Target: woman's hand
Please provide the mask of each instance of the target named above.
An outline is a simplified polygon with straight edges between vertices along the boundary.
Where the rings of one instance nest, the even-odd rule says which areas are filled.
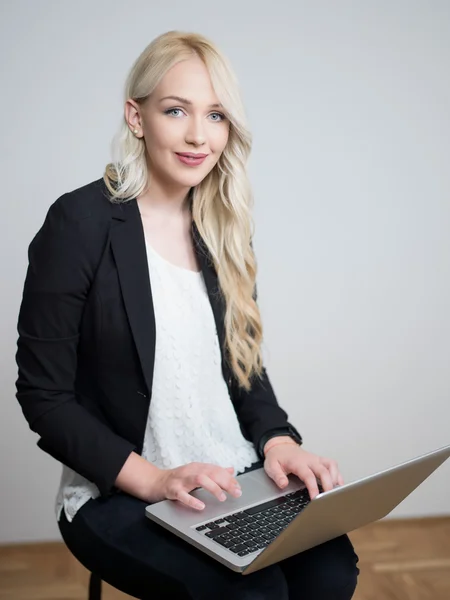
[[[214,464],[193,462],[173,469],[161,470],[154,488],[158,489],[159,496],[159,500],[166,498],[180,501],[181,503],[201,511],[206,505],[189,494],[191,491],[199,487],[203,488],[223,502],[226,498],[224,490],[236,497],[240,497],[242,493],[240,486],[233,475],[234,467],[230,467],[224,468]]]
[[[331,459],[318,456],[305,450],[290,438],[279,436],[268,441],[264,448],[265,459],[264,468],[268,476],[282,489],[288,484],[287,475],[292,474],[297,475],[305,484],[309,492],[310,498],[313,499],[319,492],[316,477],[320,480],[322,487],[324,491],[332,490],[336,486],[344,484],[343,478],[339,471],[337,462]]]

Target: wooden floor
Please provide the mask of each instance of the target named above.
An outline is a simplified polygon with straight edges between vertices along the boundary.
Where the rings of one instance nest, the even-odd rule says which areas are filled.
[[[360,560],[361,575],[354,600],[450,600],[450,517],[429,519],[384,521],[360,529],[350,535]],[[60,542],[24,545],[0,546],[0,600],[87,600],[88,574]],[[123,600],[131,598],[104,584],[103,600]]]

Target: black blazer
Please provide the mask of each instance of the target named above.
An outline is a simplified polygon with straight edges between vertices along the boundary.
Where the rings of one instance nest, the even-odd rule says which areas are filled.
[[[18,321],[18,344],[16,358],[18,367],[17,398],[31,429],[39,434],[38,446],[53,457],[96,484],[103,497],[115,493],[114,481],[132,450],[141,454],[151,394],[155,352],[155,319],[142,223],[136,199],[123,204],[113,204],[106,197],[107,188],[101,178],[59,197],[50,208],[42,226],[30,244],[28,252],[29,261]],[[239,389],[226,360],[224,349],[224,301],[219,293],[217,275],[204,243],[194,223],[191,232],[207,288],[222,353],[222,371],[244,436],[259,449],[261,441],[270,430],[292,426],[288,423],[286,412],[279,407],[265,369],[262,380],[255,379],[249,392]]]

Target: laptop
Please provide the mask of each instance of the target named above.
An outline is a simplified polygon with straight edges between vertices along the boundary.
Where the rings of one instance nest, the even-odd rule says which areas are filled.
[[[289,483],[282,491],[268,476],[262,467],[237,476],[242,492],[241,498],[235,498],[230,495],[222,502],[202,487],[192,491],[191,495],[204,502],[206,507],[200,512],[177,501],[167,499],[147,506],[145,512],[147,517],[233,570],[246,575],[375,521],[385,517],[450,456],[450,444],[375,474],[324,492],[319,484],[319,493],[312,501],[305,485],[296,475],[288,475]]]

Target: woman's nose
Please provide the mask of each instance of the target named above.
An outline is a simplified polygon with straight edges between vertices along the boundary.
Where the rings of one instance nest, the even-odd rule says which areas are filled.
[[[205,143],[206,139],[203,123],[201,118],[196,119],[192,119],[189,124],[188,130],[186,134],[186,142],[190,143],[194,143],[197,145],[201,145]]]

